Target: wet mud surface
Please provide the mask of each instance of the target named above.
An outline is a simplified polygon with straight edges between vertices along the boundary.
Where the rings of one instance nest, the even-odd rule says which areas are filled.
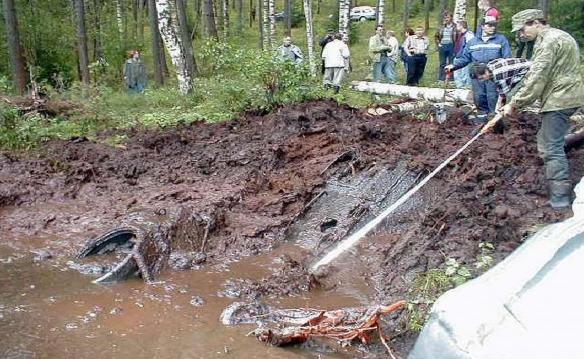
[[[279,255],[275,265],[255,278],[243,278],[234,272],[221,285],[221,298],[278,298],[301,295],[309,290],[324,291],[342,287],[345,281],[357,279],[373,290],[365,296],[372,303],[388,304],[405,298],[416,274],[439,266],[449,257],[471,265],[479,251],[478,242],[493,242],[496,262],[506,257],[538,225],[559,221],[570,215],[570,211],[554,211],[547,206],[543,167],[536,150],[537,116],[531,115],[508,121],[505,135],[486,134],[359,244],[358,248],[327,267],[321,284],[305,272],[314,260],[397,198],[470,139],[474,127],[455,117],[441,125],[398,115],[368,116],[366,112],[325,100],[285,107],[266,115],[248,114],[239,120],[220,124],[197,123],[169,130],[128,132],[128,140],[117,148],[83,138],[45,143],[35,155],[0,154],[0,243],[18,253],[28,253],[38,262],[58,263],[96,277],[112,266],[107,261],[88,264],[73,259],[87,239],[124,225],[144,226],[170,240],[170,249],[160,275],[186,270],[196,272],[262,254],[267,256],[284,244],[294,244],[303,249]],[[572,175],[578,180],[584,172],[582,149],[569,152]],[[404,357],[415,336],[404,333],[391,342],[398,354]],[[120,259],[120,255],[110,255],[111,261]],[[208,304],[195,300],[203,308]]]

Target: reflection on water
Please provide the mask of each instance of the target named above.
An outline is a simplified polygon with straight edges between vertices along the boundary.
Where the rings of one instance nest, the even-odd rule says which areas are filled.
[[[265,346],[247,335],[252,326],[225,327],[219,323],[219,315],[226,306],[236,300],[219,295],[225,280],[232,278],[258,279],[268,273],[274,257],[282,253],[292,254],[299,249],[291,245],[281,247],[269,256],[254,257],[228,265],[195,271],[165,272],[158,283],[148,286],[138,279],[120,284],[104,285],[91,284],[91,278],[69,268],[64,257],[34,264],[32,257],[0,245],[0,357],[5,358],[266,358],[349,358],[365,356],[357,349],[351,348],[338,351],[315,344],[308,348],[276,348]],[[368,303],[367,291],[361,279],[350,280],[345,277],[344,282],[334,293],[318,290],[300,297],[269,300],[268,303],[277,307],[306,307],[331,309],[346,306],[363,305]]]

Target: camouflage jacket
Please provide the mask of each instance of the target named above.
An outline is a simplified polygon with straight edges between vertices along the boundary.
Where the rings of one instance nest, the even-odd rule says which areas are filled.
[[[546,28],[540,34],[536,40],[532,66],[526,75],[521,86],[510,103],[519,109],[532,103],[536,100],[540,100],[542,104],[541,112],[546,112],[579,107],[584,105],[584,87],[580,73],[580,54],[577,43],[573,37],[564,31],[553,28]]]
[[[383,36],[376,34],[369,39],[369,56],[372,62],[380,62],[381,54],[382,52],[386,52],[391,49],[388,44],[387,39]]]

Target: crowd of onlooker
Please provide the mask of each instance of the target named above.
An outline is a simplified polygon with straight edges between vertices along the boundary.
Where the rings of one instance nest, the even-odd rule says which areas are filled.
[[[472,31],[466,21],[462,20],[454,22],[451,14],[446,11],[442,13],[441,20],[434,37],[434,42],[439,61],[438,76],[436,85],[441,87],[472,88],[476,104],[480,113],[488,114],[493,112],[503,103],[496,82],[488,80],[480,81],[475,72],[476,65],[485,65],[497,59],[512,57],[510,43],[504,35],[497,33],[500,11],[495,7],[494,0],[479,0],[478,6],[482,13],[481,20],[478,25],[476,31]],[[368,50],[371,67],[371,77],[374,82],[384,81],[393,84],[398,82],[397,70],[403,65],[405,73],[405,84],[409,86],[418,86],[423,78],[429,54],[430,41],[423,27],[409,28],[404,31],[404,41],[400,42],[393,31],[387,30],[381,24],[376,26],[374,35],[370,37]],[[320,41],[323,79],[324,86],[338,92],[344,77],[350,69],[350,54],[346,36],[329,31]],[[288,36],[277,50],[279,55],[296,63],[302,63],[303,59],[302,53],[298,47],[293,44]],[[531,58],[535,41],[526,41],[518,30],[516,40],[518,45],[516,57],[521,58],[525,50],[527,59]],[[529,62],[522,66],[529,67]]]

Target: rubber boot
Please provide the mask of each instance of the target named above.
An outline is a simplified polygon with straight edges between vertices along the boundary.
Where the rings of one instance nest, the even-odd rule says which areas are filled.
[[[567,180],[560,180],[558,181],[549,181],[549,203],[552,208],[563,208],[571,206],[571,200],[572,188],[571,181]]]
[[[338,94],[340,90],[340,86],[334,86],[334,93],[337,94]]]

